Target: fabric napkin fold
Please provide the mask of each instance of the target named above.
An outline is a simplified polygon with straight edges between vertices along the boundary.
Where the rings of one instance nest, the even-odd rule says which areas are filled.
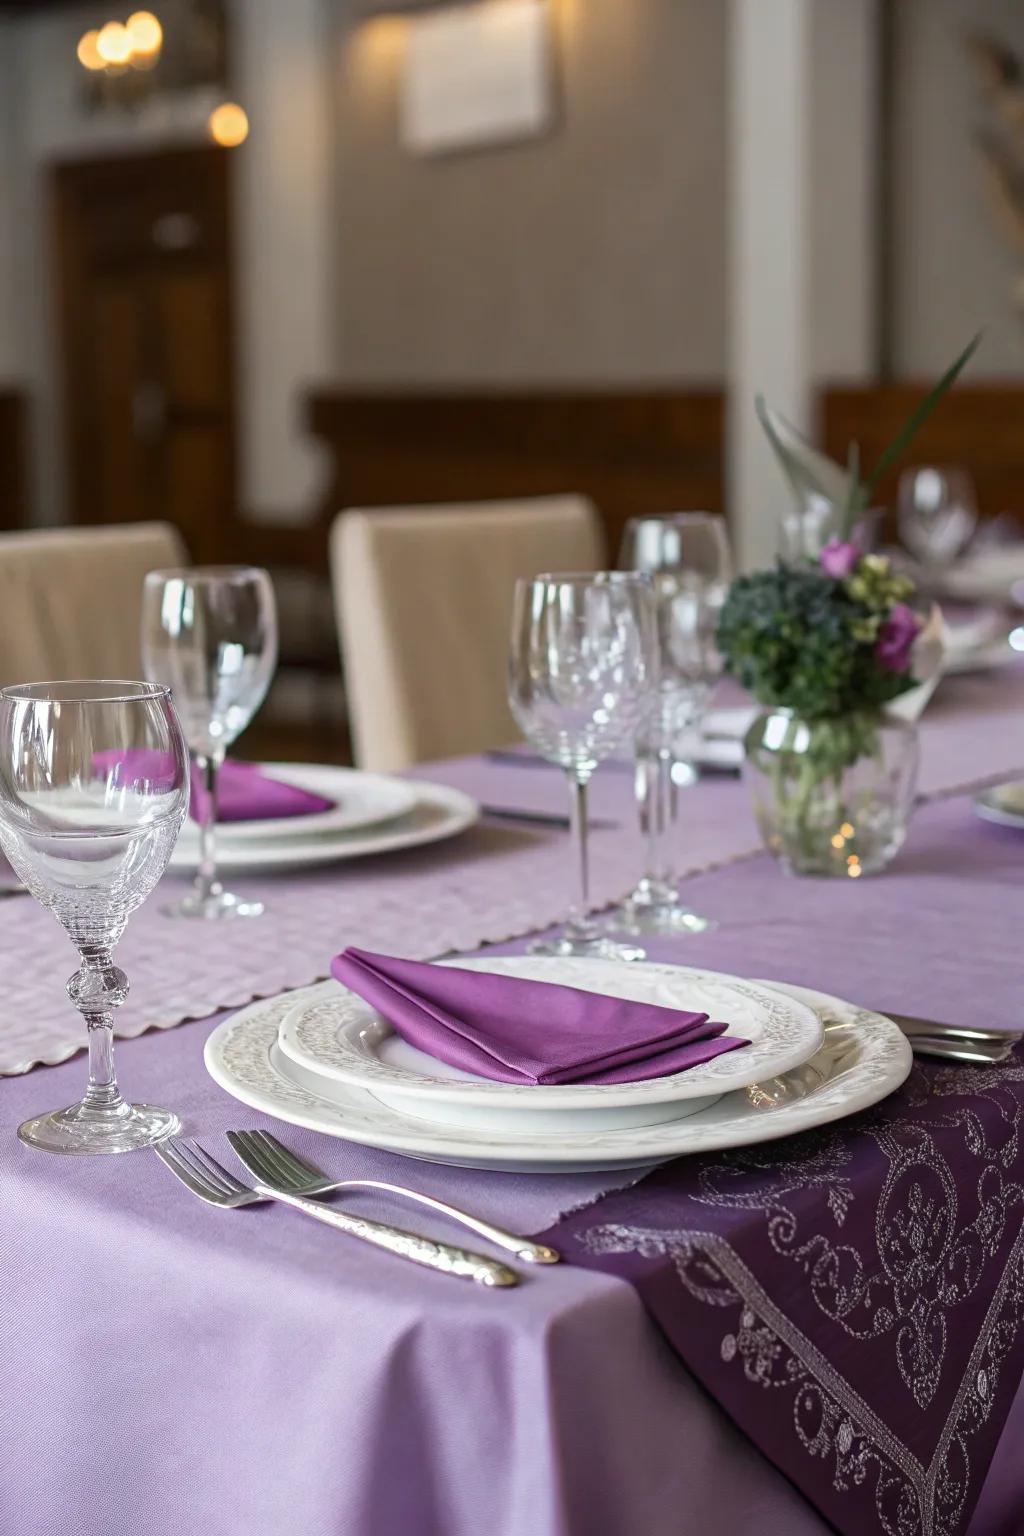
[[[218,773],[218,822],[257,821],[317,814],[332,809],[336,802],[315,793],[266,775],[257,764],[226,759]],[[200,823],[205,820],[208,809],[208,797],[194,764],[191,776],[190,817]]]
[[[266,775],[258,764],[226,759],[218,774],[218,822],[255,821],[311,815],[332,809],[336,802],[315,793]],[[172,781],[175,767],[173,756],[152,749],[128,748],[97,753],[93,760],[96,767],[107,771],[114,769],[113,780],[127,787],[145,783],[154,789]],[[190,817],[202,824],[208,816],[209,801],[199,770],[193,762],[191,769]]]
[[[641,1081],[679,1072],[750,1043],[745,1039],[725,1035],[726,1023],[712,1021],[706,1013],[673,1009],[526,978],[394,958],[350,947],[332,959],[330,972],[337,980],[371,1004],[409,1044],[457,1068],[504,1083],[542,1085]]]

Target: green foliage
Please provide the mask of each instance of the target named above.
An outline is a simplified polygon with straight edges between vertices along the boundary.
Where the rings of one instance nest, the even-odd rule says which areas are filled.
[[[732,585],[718,622],[717,641],[729,673],[764,705],[790,708],[809,721],[877,709],[914,685],[910,672],[895,673],[880,666],[873,651],[884,612],[874,589],[865,601],[849,591],[856,581],[838,582],[816,566],[780,566],[738,578]]]
[[[859,445],[850,443],[847,466],[849,493],[843,512],[840,538],[847,540],[860,515],[870,507],[873,494],[884,475],[898,460],[972,357],[981,341],[983,332],[978,332],[912,413],[869,473],[862,478]],[[809,495],[816,494],[831,500],[828,488],[822,484],[812,460],[783,443],[773,425],[764,397],[760,394],[755,397],[755,409],[781,469],[799,506],[804,506]]]

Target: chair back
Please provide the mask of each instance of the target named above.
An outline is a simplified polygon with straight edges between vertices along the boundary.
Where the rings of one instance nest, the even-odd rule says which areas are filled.
[[[561,496],[519,501],[345,511],[336,518],[330,534],[332,578],[356,761],[368,770],[395,771],[414,763],[499,747],[519,737],[506,700],[506,668],[515,580],[548,571],[584,571],[603,568],[604,536],[594,507],[581,496]]]
[[[0,684],[73,678],[141,678],[140,631],[143,579],[151,569],[185,564],[186,554],[178,532],[167,523],[151,523],[52,529],[0,534]]]

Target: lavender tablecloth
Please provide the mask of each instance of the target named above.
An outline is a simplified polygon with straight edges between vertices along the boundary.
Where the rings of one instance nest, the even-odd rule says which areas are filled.
[[[12,1136],[20,1118],[78,1095],[82,1066],[78,1061],[0,1082],[0,1532],[85,1536],[191,1530],[214,1536],[466,1536],[484,1529],[498,1536],[812,1536],[823,1522],[696,1386],[649,1324],[635,1290],[618,1279],[569,1268],[544,1271],[512,1293],[487,1293],[409,1268],[278,1208],[227,1215],[190,1200],[153,1157],[70,1161],[33,1154]],[[1019,976],[1014,913],[1024,846],[1014,835],[976,822],[963,797],[923,808],[900,864],[884,878],[852,884],[786,882],[762,856],[690,880],[687,897],[722,920],[718,932],[657,949],[659,956],[821,986],[861,1001],[968,1023],[982,997],[988,1020],[1018,1023]],[[534,1231],[628,1178],[533,1179],[437,1169],[295,1131],[288,1139],[338,1173],[389,1172]],[[225,1127],[267,1123],[229,1100],[206,1078],[200,1057],[211,1021],[129,1041],[120,1048],[121,1074],[133,1095],[175,1104],[193,1132],[214,1146]],[[1012,1447],[1024,1432],[1024,1398],[1019,1396],[971,1525],[971,1536],[1012,1536],[1024,1529],[1024,1489]],[[964,767],[990,761],[984,713],[970,713],[952,754]],[[731,825],[745,812],[740,787],[714,784],[693,792]],[[6,949],[7,976],[21,962]],[[1009,730],[1004,700],[997,731]]]

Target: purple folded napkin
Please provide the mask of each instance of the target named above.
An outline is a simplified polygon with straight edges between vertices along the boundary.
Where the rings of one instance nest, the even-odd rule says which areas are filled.
[[[305,816],[320,813],[333,808],[334,802],[320,795],[267,776],[258,765],[229,759],[224,762],[218,774],[218,822],[253,821]],[[193,765],[191,780],[190,816],[200,823],[206,819],[208,798],[197,771]]]
[[[218,822],[255,821],[311,815],[331,809],[335,802],[314,793],[265,775],[257,764],[226,759],[218,774]],[[172,785],[175,768],[173,755],[144,748],[131,748],[97,753],[93,760],[97,768],[106,770],[110,781],[128,789],[145,784],[153,791]],[[191,771],[190,816],[201,824],[207,818],[209,801],[198,770],[193,763]]]
[[[408,1043],[453,1066],[501,1082],[523,1084],[614,1083],[644,1080],[682,1071],[750,1042],[725,1035],[726,1023],[711,1021],[706,1013],[686,1012],[523,978],[393,958],[349,947],[331,961],[331,975],[378,1010]]]

